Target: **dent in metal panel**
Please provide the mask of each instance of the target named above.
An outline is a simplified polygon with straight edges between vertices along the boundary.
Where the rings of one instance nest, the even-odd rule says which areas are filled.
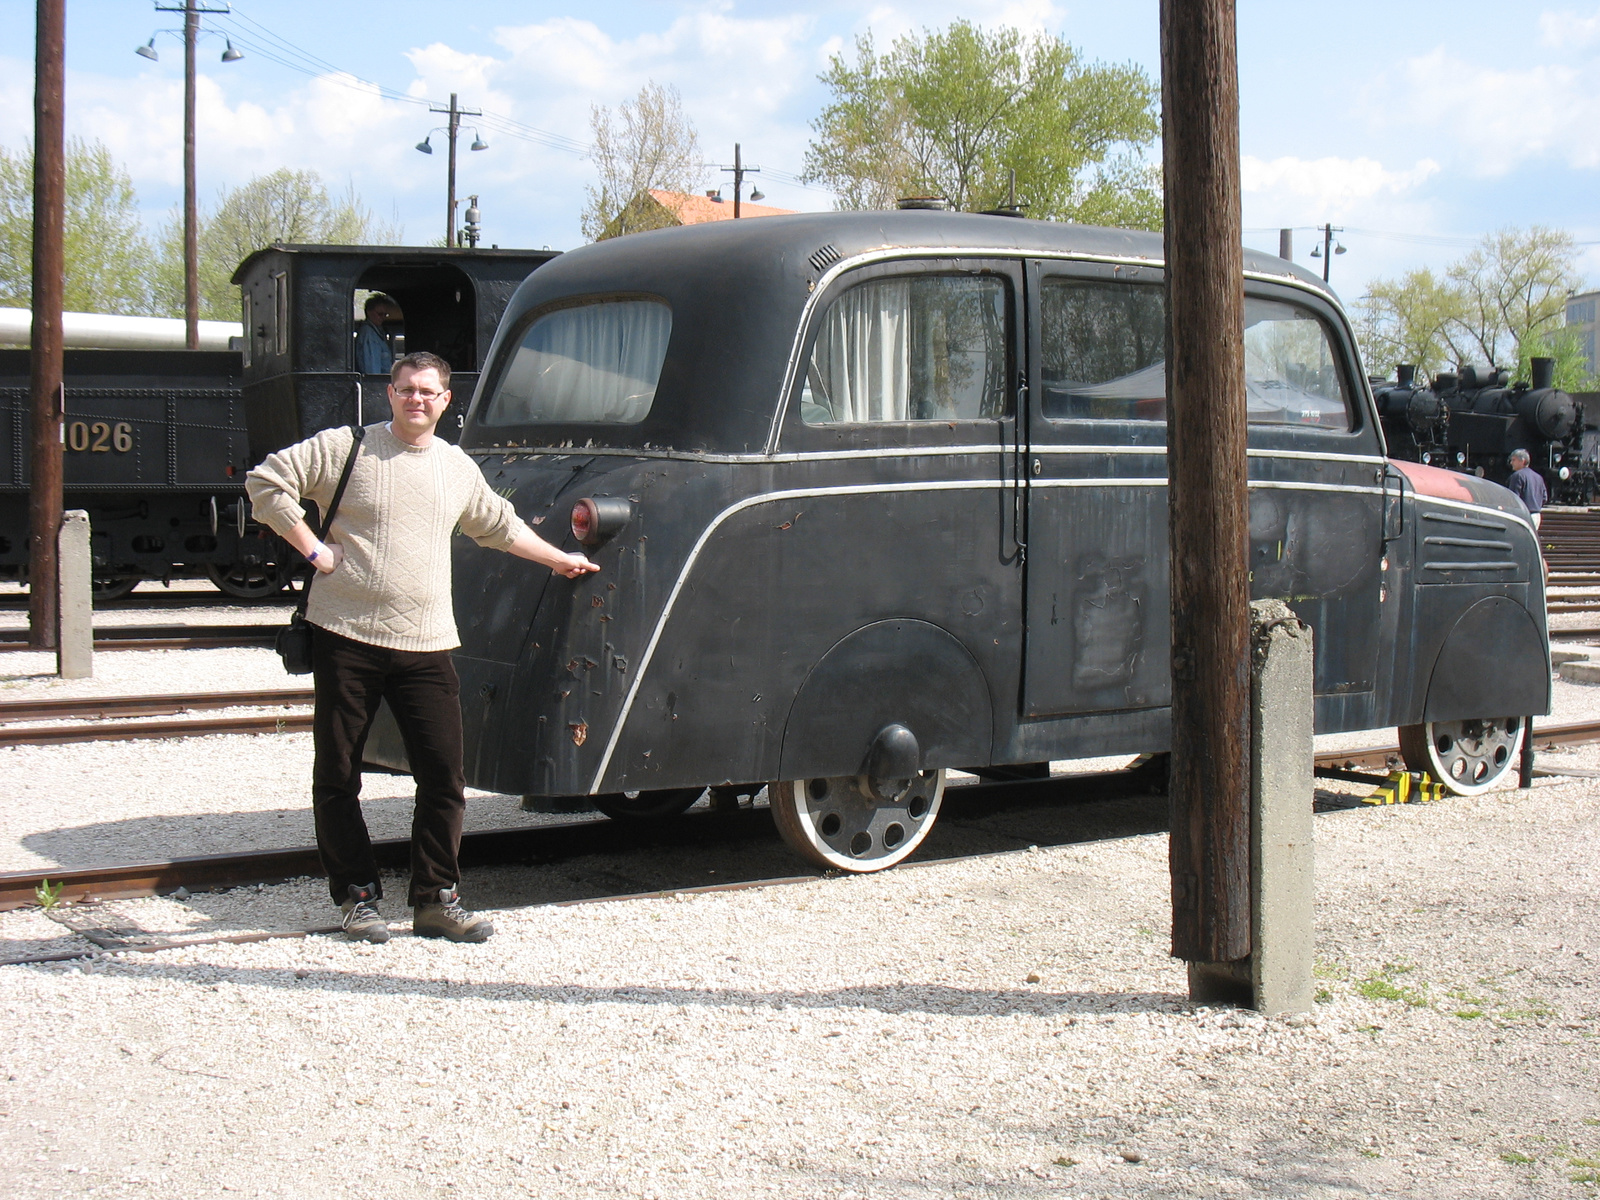
[[[1094,691],[1131,684],[1143,645],[1144,627],[1142,601],[1145,591],[1143,558],[1108,559],[1091,555],[1080,560],[1073,600],[1074,637],[1077,650],[1072,667],[1074,689]]]

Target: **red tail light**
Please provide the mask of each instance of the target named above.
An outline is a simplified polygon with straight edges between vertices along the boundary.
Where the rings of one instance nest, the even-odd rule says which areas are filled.
[[[598,516],[593,499],[585,498],[576,502],[571,513],[571,528],[574,536],[580,544],[589,545],[595,534],[598,522]]]
[[[584,498],[577,501],[572,509],[571,520],[572,533],[580,544],[592,547],[602,543],[622,529],[632,517],[634,508],[628,499],[615,497]]]

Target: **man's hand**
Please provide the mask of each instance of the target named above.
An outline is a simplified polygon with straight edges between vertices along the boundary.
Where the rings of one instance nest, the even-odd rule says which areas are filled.
[[[601,568],[581,554],[564,554],[565,563],[552,565],[552,571],[572,580],[587,573],[598,572]]]
[[[341,545],[337,543],[325,544],[319,542],[314,549],[314,557],[308,556],[309,560],[319,573],[326,575],[332,573],[344,559],[345,555]]]

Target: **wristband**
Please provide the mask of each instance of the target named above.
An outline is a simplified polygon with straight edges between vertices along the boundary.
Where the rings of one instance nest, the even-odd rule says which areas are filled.
[[[317,559],[327,548],[320,540],[317,544],[317,548],[306,556],[306,561],[314,563]]]

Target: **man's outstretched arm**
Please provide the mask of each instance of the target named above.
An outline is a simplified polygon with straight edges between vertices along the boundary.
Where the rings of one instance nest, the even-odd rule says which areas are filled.
[[[511,554],[549,567],[555,572],[570,578],[576,578],[584,574],[599,571],[600,567],[581,554],[569,554],[550,544],[530,529],[520,533],[506,550]]]

